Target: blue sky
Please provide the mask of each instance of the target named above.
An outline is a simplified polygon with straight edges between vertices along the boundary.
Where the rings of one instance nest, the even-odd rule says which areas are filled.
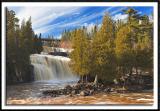
[[[20,23],[23,19],[27,20],[31,15],[32,21],[32,26],[36,34],[42,33],[43,38],[44,37],[47,37],[48,35],[52,35],[57,38],[60,38],[62,33],[65,29],[67,30],[71,30],[79,27],[86,26],[88,31],[89,31],[93,28],[95,24],[101,24],[104,13],[107,12],[111,15],[114,20],[122,19],[122,20],[127,18],[127,15],[122,12],[123,9],[127,9],[127,7],[116,7],[110,6],[112,7],[106,6],[100,6],[102,7],[94,6],[90,6],[86,7],[82,6],[62,7],[37,7],[21,7],[18,6],[14,7],[9,7],[10,10],[14,10],[16,12],[16,16],[20,19]],[[138,13],[142,15],[146,15],[150,16],[153,11],[153,7],[146,7],[139,6],[141,7],[131,7],[138,11]]]

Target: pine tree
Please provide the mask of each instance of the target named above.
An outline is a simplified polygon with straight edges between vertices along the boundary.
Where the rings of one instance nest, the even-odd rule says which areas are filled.
[[[85,28],[81,29],[80,29],[73,31],[72,36],[74,36],[72,40],[73,48],[74,49],[71,54],[70,56],[72,61],[72,65],[71,66],[74,72],[82,77],[82,83],[83,81],[83,76],[89,74],[88,61],[89,63],[88,47],[88,43],[89,43],[86,36]]]
[[[135,64],[134,63],[136,70],[138,69],[142,70],[147,69],[151,70],[153,67],[153,47],[152,43],[153,44],[152,40],[153,32],[153,24],[149,22],[149,17],[145,15],[141,17],[141,24],[139,24],[139,32],[137,32],[137,36],[138,40],[135,47],[135,57],[136,55]],[[152,72],[150,71],[150,73],[154,73]]]
[[[22,82],[28,81],[31,80],[31,73],[30,66],[31,68],[30,59],[30,54],[33,53],[33,39],[34,33],[32,29],[31,20],[31,18],[26,22],[23,20],[20,28],[18,24],[19,20],[14,16],[16,15],[14,11],[6,9],[6,16],[7,22],[6,26],[7,30],[6,29],[7,34],[6,38],[7,42],[7,83]]]
[[[17,64],[16,59],[17,53],[16,55],[17,50],[16,43],[17,39],[14,35],[16,34],[16,30],[15,28],[18,23],[18,19],[15,16],[15,12],[13,11],[9,11],[7,7],[6,10],[6,16],[7,20],[6,20],[7,22],[6,27],[7,35],[6,33],[7,47],[7,71],[6,69],[7,73],[7,81],[10,82],[17,81],[15,80],[19,79],[15,69],[17,69],[16,62]]]
[[[100,29],[97,33],[95,37],[93,39],[93,50],[94,66],[95,72],[98,76],[101,79],[110,82],[112,82],[114,78],[116,73],[115,70],[115,61],[114,44],[115,32],[115,28],[114,23],[110,16],[106,13],[103,19],[102,25]]]
[[[117,32],[117,35],[115,41],[116,46],[115,49],[116,54],[117,58],[117,59],[119,70],[118,72],[121,74],[122,73],[124,74],[129,73],[129,68],[130,70],[133,66],[133,50],[131,40],[131,28],[127,25],[123,27]]]
[[[38,42],[37,40],[38,44],[37,52],[40,53],[41,53],[43,49],[42,45],[44,44],[42,44],[41,33],[39,35]]]
[[[151,40],[153,32],[151,31],[153,30],[152,25],[149,21],[148,16],[141,16],[137,14],[138,12],[131,8],[128,9],[124,11],[127,15],[128,13],[128,22],[124,25],[120,29],[117,33],[116,40],[115,39],[116,49],[115,47],[116,54],[118,61],[118,67],[119,71],[117,71],[121,74],[132,74],[133,68],[135,68],[137,74],[137,70],[141,67],[141,72],[142,70],[142,68],[149,67],[149,65],[151,69],[152,63],[152,44]]]

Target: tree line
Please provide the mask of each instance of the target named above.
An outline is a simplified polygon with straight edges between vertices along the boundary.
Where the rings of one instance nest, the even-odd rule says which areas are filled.
[[[147,71],[151,74],[153,74],[153,22],[150,21],[149,16],[145,15],[140,15],[135,9],[128,7],[128,9],[122,11],[129,16],[126,21],[118,20],[119,21],[114,21],[111,16],[106,12],[103,18],[100,29],[96,24],[91,33],[88,33],[86,27],[79,28],[68,32],[65,31],[62,37],[62,40],[71,40],[74,49],[70,55],[71,59],[71,67],[76,74],[80,75],[83,82],[83,77],[92,76],[94,76],[100,80],[108,82],[112,82],[115,78],[119,78],[125,75],[132,75],[133,73],[140,74]]]
[[[27,21],[23,20],[20,26],[19,24],[19,20],[16,16],[15,12],[12,10],[8,10],[10,9],[6,8],[6,74],[7,84],[9,84],[19,82],[24,82],[33,80],[33,74],[32,72],[33,68],[30,62],[30,54],[36,53],[40,53],[43,49],[42,47],[41,34],[39,35],[35,34],[32,28],[31,16]]]

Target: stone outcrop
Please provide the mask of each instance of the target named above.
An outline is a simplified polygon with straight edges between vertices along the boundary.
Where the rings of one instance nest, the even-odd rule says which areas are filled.
[[[105,86],[103,84],[99,84],[95,85],[92,83],[77,83],[76,85],[72,86],[68,85],[62,89],[54,90],[49,90],[43,91],[43,94],[49,96],[56,97],[60,95],[67,95],[72,96],[77,95],[84,96],[88,96],[101,92],[111,92],[111,88],[107,87],[103,87]]]

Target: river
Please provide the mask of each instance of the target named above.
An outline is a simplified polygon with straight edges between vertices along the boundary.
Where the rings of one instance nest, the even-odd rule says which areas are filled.
[[[7,86],[7,104],[49,104],[86,104],[84,105],[91,104],[132,104],[136,104],[141,105],[139,104],[152,105],[153,103],[153,93],[151,92],[133,93],[100,93],[95,95],[89,96],[80,96],[74,95],[76,96],[71,97],[67,95],[59,96],[61,97],[56,97],[44,96],[42,93],[43,90],[53,89],[57,89],[62,88],[67,84],[73,85],[76,82],[66,82],[64,83],[60,82],[54,83],[50,81],[51,82],[38,82],[28,83],[16,85]]]

